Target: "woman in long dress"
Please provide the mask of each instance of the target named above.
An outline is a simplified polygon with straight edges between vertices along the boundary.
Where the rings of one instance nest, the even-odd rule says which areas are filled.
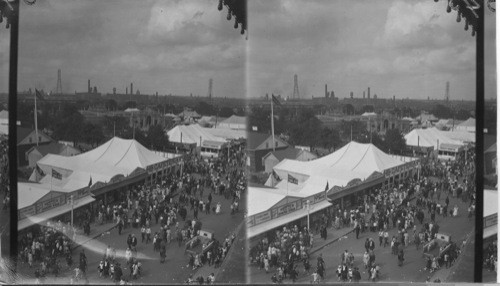
[[[216,214],[219,214],[221,210],[221,204],[219,201],[216,206]]]
[[[455,205],[453,211],[453,215],[454,217],[458,216],[458,207],[459,206]]]

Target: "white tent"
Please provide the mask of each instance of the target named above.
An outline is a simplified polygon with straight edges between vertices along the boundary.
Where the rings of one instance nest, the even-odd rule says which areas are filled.
[[[410,132],[404,136],[407,146],[422,147],[434,147],[434,150],[438,150],[438,142],[440,146],[443,143],[447,144],[460,145],[464,145],[460,141],[449,138],[445,133],[441,131],[436,128],[429,128],[425,129],[415,129]]]
[[[286,159],[276,165],[273,169],[281,180],[276,186],[278,188],[287,189],[290,194],[298,195],[299,192],[308,195],[322,191],[325,188],[327,181],[330,187],[337,186],[346,186],[347,183],[355,179],[365,180],[371,175],[376,172],[382,173],[386,170],[403,165],[413,159],[390,155],[383,152],[372,144],[362,144],[353,141],[333,153],[317,159],[304,162],[295,160]],[[288,174],[297,179],[298,184],[293,184],[287,183]]]
[[[127,176],[138,168],[147,169],[148,166],[154,165],[169,160],[149,150],[135,140],[128,140],[115,137],[102,145],[88,152],[69,157],[51,154],[47,155],[36,163],[46,175],[41,179],[40,183],[51,184],[57,191],[73,191],[88,186],[91,177],[94,184],[96,181],[107,182],[113,177],[117,175]],[[52,169],[61,174],[62,179],[53,179],[51,175]]]
[[[473,118],[468,118],[467,120],[461,123],[455,127],[455,130],[461,131],[474,132],[475,132],[476,122],[477,121]]]
[[[167,132],[168,137],[170,142],[183,143],[191,144],[196,143],[198,147],[200,147],[200,143],[204,141],[210,141],[225,142],[226,140],[222,138],[218,137],[214,135],[207,130],[210,128],[204,128],[195,123],[190,125],[178,125],[173,128]]]
[[[498,224],[496,223],[498,215],[498,190],[484,190],[483,211],[483,217],[487,226],[483,231],[483,238],[487,238],[491,236],[496,235],[498,231]]]

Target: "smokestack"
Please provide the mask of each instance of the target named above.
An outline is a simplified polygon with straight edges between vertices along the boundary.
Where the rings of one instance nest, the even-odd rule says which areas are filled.
[[[88,79],[88,93],[92,93],[91,92],[90,79]]]
[[[367,96],[368,99],[370,99],[370,87],[368,87]]]
[[[130,86],[130,94],[133,94],[133,83],[131,83]]]
[[[325,84],[325,98],[328,98],[328,93],[327,84]]]

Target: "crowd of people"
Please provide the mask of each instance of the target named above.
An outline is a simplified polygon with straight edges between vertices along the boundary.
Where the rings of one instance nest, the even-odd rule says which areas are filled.
[[[497,243],[498,242],[494,241],[490,243],[489,243],[483,253],[484,264],[483,262],[484,269],[488,269],[486,270],[491,271],[497,272],[497,262],[498,258],[497,254]]]
[[[106,207],[103,205],[97,216],[97,222],[106,221],[114,221],[117,225],[118,233],[121,234],[123,228],[133,228],[135,233],[130,233],[126,239],[127,245],[125,264],[130,271],[128,278],[119,277],[115,274],[109,277],[115,280],[119,279],[132,280],[137,279],[141,273],[141,265],[136,256],[138,241],[142,244],[150,244],[154,251],[158,253],[160,263],[164,263],[167,257],[167,250],[170,245],[184,246],[188,250],[197,247],[199,242],[197,237],[203,225],[201,215],[218,215],[224,212],[233,215],[240,210],[238,204],[243,193],[246,189],[246,177],[242,168],[245,161],[240,148],[231,150],[229,154],[225,153],[218,157],[207,160],[200,156],[191,154],[185,155],[182,173],[169,177],[155,186],[148,188],[144,186],[134,189],[121,203]],[[189,251],[187,266],[194,270],[206,264],[219,267],[226,256],[235,238],[234,233],[221,241],[215,239],[201,246],[202,251],[196,252]],[[117,263],[114,256],[105,254],[102,261],[103,269],[107,265],[113,266]],[[221,201],[215,202],[215,198],[221,196],[230,203],[229,209],[222,209]]]
[[[0,139],[0,192],[2,199],[2,211],[6,211],[6,210],[10,209],[10,184],[8,152],[8,140],[4,139]]]
[[[364,245],[363,266],[369,281],[376,281],[380,275],[381,267],[376,262],[374,251],[375,247],[390,247],[391,252],[400,267],[404,266],[406,248],[412,244],[426,254],[426,259],[432,261],[426,270],[433,272],[442,266],[451,267],[461,252],[461,248],[455,243],[444,243],[437,253],[430,251],[437,246],[435,238],[440,228],[437,217],[454,217],[465,215],[471,220],[475,212],[475,181],[474,150],[469,150],[467,154],[460,156],[454,161],[440,161],[435,158],[422,158],[420,174],[416,173],[392,186],[385,186],[371,191],[349,209],[331,207],[320,214],[313,227],[323,240],[327,239],[327,229],[351,228],[357,240],[362,233],[370,232],[379,239],[366,238]],[[305,275],[312,275],[312,281],[317,282],[324,279],[325,265],[319,260],[312,274],[310,274],[310,265],[308,252],[313,243],[313,235],[304,227],[294,225],[282,227],[258,241],[250,250],[250,262],[268,273],[273,269],[272,282],[279,283],[288,277],[295,281],[299,272],[297,266],[302,263]],[[354,267],[354,255],[346,250],[341,256],[340,262],[335,271],[340,282],[357,281],[361,279],[358,267]],[[450,198],[460,199],[469,206],[463,210],[456,204],[450,204]],[[392,230],[393,235],[388,234]]]
[[[194,241],[202,228],[202,216],[233,215],[240,211],[239,203],[246,188],[246,177],[244,172],[245,156],[241,146],[231,148],[229,152],[222,152],[219,157],[207,159],[195,154],[184,154],[182,170],[173,173],[154,184],[137,186],[126,193],[116,194],[114,202],[106,204],[101,199],[94,208],[84,208],[75,215],[74,228],[69,223],[51,222],[31,228],[19,235],[19,261],[33,269],[36,277],[43,277],[52,272],[56,277],[62,269],[59,259],[65,258],[68,269],[74,270],[73,279],[85,278],[87,270],[86,259],[81,259],[74,269],[72,260],[73,254],[72,246],[76,233],[90,234],[91,225],[113,224],[120,236],[124,229],[133,229],[126,239],[127,248],[125,261],[120,261],[116,254],[116,249],[108,246],[98,267],[100,277],[108,277],[118,283],[140,277],[142,265],[137,256],[137,247],[139,240],[141,244],[150,245],[159,255],[160,264],[165,262],[169,245],[177,244],[180,248],[189,241]],[[188,264],[194,269],[201,267],[205,264],[220,266],[236,236],[232,234],[220,241],[214,239],[209,250],[188,257]],[[130,276],[122,275],[125,270],[130,269]]]

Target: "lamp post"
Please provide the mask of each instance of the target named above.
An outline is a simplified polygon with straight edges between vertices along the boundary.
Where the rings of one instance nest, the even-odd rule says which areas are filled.
[[[307,217],[307,227],[309,233],[310,231],[310,200],[308,200],[306,201]]]
[[[72,195],[70,196],[71,210],[71,226],[73,230],[74,214],[74,196]]]

